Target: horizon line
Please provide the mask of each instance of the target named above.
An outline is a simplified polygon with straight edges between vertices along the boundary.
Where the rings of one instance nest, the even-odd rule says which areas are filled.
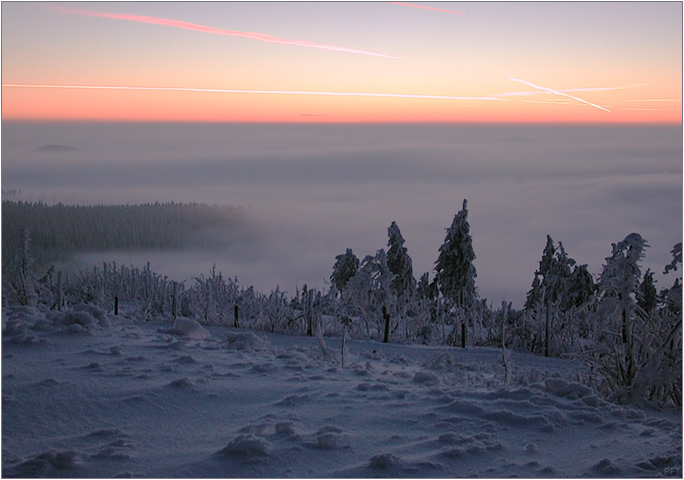
[[[424,125],[504,125],[508,126],[520,125],[557,126],[567,125],[576,126],[684,126],[684,121],[635,121],[613,120],[588,121],[576,120],[500,120],[387,120],[380,121],[366,120],[319,120],[315,121],[301,120],[178,120],[160,119],[156,120],[146,119],[108,119],[82,118],[78,119],[36,118],[6,118],[2,117],[2,124],[32,124],[46,123],[53,124],[57,123],[72,124],[84,123],[107,124],[166,124],[170,125],[197,124],[273,125],[307,125],[311,126],[320,125],[330,126],[337,125],[404,125],[417,124]],[[323,117],[315,117],[319,119]]]

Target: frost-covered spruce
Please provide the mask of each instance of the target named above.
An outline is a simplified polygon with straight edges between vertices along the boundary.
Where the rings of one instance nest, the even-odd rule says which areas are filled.
[[[630,387],[638,369],[640,351],[650,346],[643,344],[637,350],[635,342],[635,332],[639,332],[643,326],[636,314],[636,297],[640,286],[641,274],[639,263],[644,256],[644,251],[648,244],[638,233],[632,233],[619,243],[612,245],[612,255],[606,258],[606,262],[600,276],[599,285],[600,303],[596,318],[599,336],[596,338],[597,344],[589,361],[600,364],[604,379],[603,388],[605,393],[614,393],[619,395],[620,391]]]
[[[416,281],[413,274],[412,260],[404,246],[405,241],[396,222],[392,222],[388,230],[389,241],[388,239],[387,265],[395,277],[391,284],[393,290],[398,298],[404,296],[411,298],[415,294],[416,286]]]
[[[477,275],[473,262],[476,258],[474,253],[468,220],[467,200],[464,198],[462,210],[455,215],[451,227],[447,229],[447,234],[443,244],[439,250],[439,256],[435,266],[436,274],[436,282],[443,296],[451,300],[458,306],[468,308],[473,306],[477,298],[475,286],[475,279]]]
[[[353,254],[352,249],[347,249],[344,254],[336,256],[336,262],[333,267],[333,271],[330,278],[332,285],[334,285],[338,292],[342,292],[344,289],[347,283],[357,272],[360,263],[357,257]]]
[[[390,286],[394,277],[387,264],[387,255],[383,249],[379,249],[375,256],[367,255],[361,263],[356,273],[348,282],[343,292],[343,301],[352,308],[356,315],[362,317],[362,326],[365,335],[370,337],[375,336],[380,337],[384,331],[384,323],[382,313],[383,306],[391,311],[396,300]]]

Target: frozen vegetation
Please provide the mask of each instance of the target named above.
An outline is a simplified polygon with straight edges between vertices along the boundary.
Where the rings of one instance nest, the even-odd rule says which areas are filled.
[[[26,228],[30,233],[36,262],[40,266],[64,257],[85,252],[121,250],[174,250],[212,244],[210,233],[215,230],[237,229],[244,228],[244,210],[238,207],[200,204],[161,203],[134,205],[50,205],[40,202],[6,201],[2,201],[2,243],[3,269],[17,261],[15,257],[20,248],[21,231]]]
[[[278,289],[264,294],[214,270],[181,284],[153,272],[150,267],[107,263],[76,273],[37,269],[31,229],[22,228],[10,263],[3,262],[2,364],[3,408],[3,477],[98,477],[105,476],[190,477],[479,477],[643,477],[682,476],[682,353],[681,242],[671,249],[672,262],[662,268],[672,286],[657,291],[651,270],[640,270],[648,243],[636,232],[613,244],[596,279],[549,236],[522,310],[514,310],[507,301],[495,306],[478,295],[474,243],[470,233],[468,204],[464,199],[438,251],[434,271],[416,277],[398,223],[389,225],[387,247],[359,259],[350,248],[332,260],[329,289],[300,288],[293,295]]]

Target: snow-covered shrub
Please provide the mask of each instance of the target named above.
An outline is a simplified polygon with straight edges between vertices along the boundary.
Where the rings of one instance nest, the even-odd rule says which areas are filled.
[[[105,328],[109,327],[111,323],[106,312],[97,306],[93,305],[79,304],[81,305],[74,305],[69,311],[47,313],[46,318],[56,326],[64,328],[65,331],[72,333],[79,333],[89,331],[98,326]]]
[[[394,312],[396,299],[391,289],[391,284],[395,276],[389,269],[387,262],[387,256],[383,248],[376,252],[375,256],[366,256],[360,265],[357,272],[347,283],[342,295],[342,301],[349,307],[351,315],[361,317],[360,325],[354,325],[353,335],[357,335],[369,338],[382,339],[384,332],[384,320],[382,311],[383,307],[389,311]]]
[[[630,234],[624,241],[613,245],[613,253],[606,261],[599,285],[599,304],[593,319],[593,343],[583,354],[590,371],[594,374],[599,391],[613,401],[682,405],[682,329],[681,304],[677,306],[664,304],[648,313],[636,302],[643,291],[639,263],[647,244],[639,234]],[[676,267],[676,249],[673,249],[674,260]],[[678,284],[675,280],[675,291]]]
[[[208,338],[212,335],[198,323],[191,319],[180,317],[175,320],[172,328],[167,331],[169,333],[194,339],[204,339]]]

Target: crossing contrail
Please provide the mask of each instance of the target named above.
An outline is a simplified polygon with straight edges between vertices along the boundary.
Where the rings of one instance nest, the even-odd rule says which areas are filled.
[[[337,92],[315,91],[269,90],[218,89],[210,88],[170,87],[128,86],[96,85],[60,85],[38,84],[2,84],[2,88],[63,89],[79,89],[112,90],[165,91],[198,92],[213,93],[236,94],[288,95],[336,96],[361,97],[399,98],[418,99],[430,99],[484,101],[507,101],[501,98],[440,95],[406,94],[363,92]]]
[[[611,111],[605,108],[580,98],[566,93],[562,91],[555,90],[550,88],[537,85],[527,81],[509,76],[509,79],[513,81],[519,82],[547,93],[552,94],[564,96],[578,101],[591,106],[610,113]]]
[[[636,83],[638,84],[633,84],[611,87],[587,87],[583,88],[567,89],[559,90],[559,92],[564,93],[576,92],[593,91],[606,91],[621,90],[633,88],[648,85],[653,85],[650,83]],[[509,92],[501,93],[494,96],[519,96],[540,95],[547,94],[550,92],[544,91],[520,91],[516,92]]]
[[[328,50],[348,53],[374,56],[395,59],[396,57],[389,55],[365,50],[298,40],[291,40],[254,32],[245,32],[223,29],[177,20],[156,17],[124,14],[120,14],[74,9],[58,6],[51,6],[52,9],[66,13],[84,16],[108,18],[143,23],[159,25],[211,34],[246,38],[263,42],[302,47]]]

